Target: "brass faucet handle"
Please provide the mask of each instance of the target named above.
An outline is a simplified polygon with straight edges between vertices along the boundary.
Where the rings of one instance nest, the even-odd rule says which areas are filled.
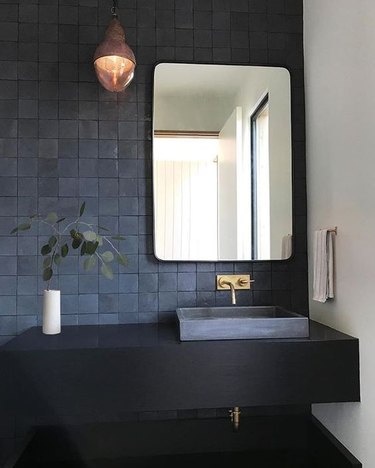
[[[245,275],[244,277],[240,277],[238,280],[238,285],[242,287],[247,286],[245,285],[250,285],[250,287],[252,282],[253,284],[254,280],[250,279],[250,275]]]

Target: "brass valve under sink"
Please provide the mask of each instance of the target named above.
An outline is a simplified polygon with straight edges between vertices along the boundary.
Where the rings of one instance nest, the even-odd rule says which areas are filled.
[[[238,431],[239,430],[240,420],[240,416],[241,412],[239,407],[237,406],[236,405],[233,409],[229,410],[230,418],[233,425],[233,429],[234,431]]]

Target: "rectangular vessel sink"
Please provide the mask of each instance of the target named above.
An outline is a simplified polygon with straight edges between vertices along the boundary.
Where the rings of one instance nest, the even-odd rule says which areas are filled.
[[[180,308],[176,309],[179,325],[180,337],[180,341],[209,340],[257,339],[266,338],[300,338],[309,336],[309,321],[307,317],[290,311],[277,306],[232,306],[228,307],[210,307]]]

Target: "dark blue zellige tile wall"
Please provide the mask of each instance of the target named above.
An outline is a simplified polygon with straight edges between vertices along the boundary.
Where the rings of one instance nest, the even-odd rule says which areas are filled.
[[[42,213],[55,209],[63,216],[75,216],[81,201],[87,201],[87,213],[101,224],[125,234],[124,250],[129,259],[129,266],[119,272],[111,282],[96,274],[86,274],[78,265],[78,257],[68,258],[61,267],[59,276],[53,287],[62,289],[62,324],[107,324],[163,321],[173,316],[176,306],[229,304],[230,294],[215,292],[215,274],[225,272],[250,272],[254,277],[253,290],[238,293],[239,304],[279,304],[307,314],[306,216],[302,15],[302,0],[119,0],[120,18],[125,28],[128,42],[135,52],[138,64],[134,81],[126,91],[116,95],[105,91],[97,82],[91,61],[95,49],[110,19],[111,0],[0,0],[0,343],[41,321],[41,294],[44,286],[41,280],[38,250],[43,239],[34,231],[13,238],[8,233],[23,217],[37,211]],[[157,261],[153,255],[152,231],[151,144],[152,82],[154,64],[159,61],[178,61],[286,66],[290,70],[292,82],[295,258],[285,262],[219,263],[170,263]]]

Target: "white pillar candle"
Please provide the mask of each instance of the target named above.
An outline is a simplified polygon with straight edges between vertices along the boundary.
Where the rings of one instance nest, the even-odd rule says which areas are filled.
[[[60,301],[60,290],[44,290],[43,301],[43,325],[42,329],[44,334],[59,334],[61,331],[61,324]]]

